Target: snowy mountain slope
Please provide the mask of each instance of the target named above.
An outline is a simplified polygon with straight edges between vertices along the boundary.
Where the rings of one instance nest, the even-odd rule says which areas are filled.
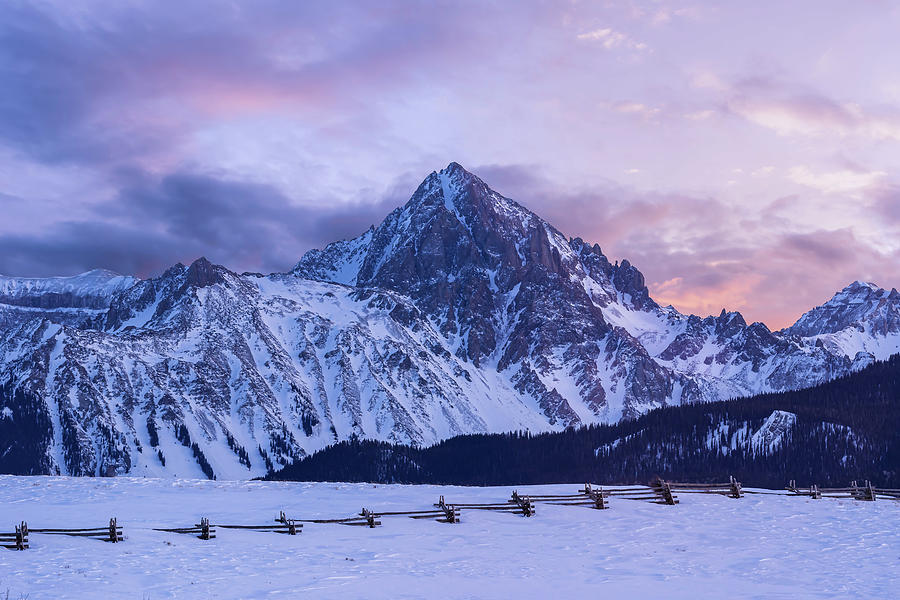
[[[164,311],[141,310],[147,320],[113,331],[84,330],[33,319],[0,345],[4,372],[29,375],[19,386],[45,402],[54,431],[64,432],[47,448],[52,469],[74,474],[130,473],[201,475],[190,448],[195,442],[217,476],[240,477],[263,474],[271,467],[350,435],[419,443],[471,431],[488,431],[514,424],[538,429],[545,424],[531,408],[513,401],[514,393],[481,376],[471,377],[466,364],[449,352],[442,337],[428,323],[411,317],[416,309],[397,296],[375,291],[360,295],[350,288],[283,276],[244,278],[200,260],[186,270],[171,270],[163,277],[174,282],[149,282],[152,288],[175,289],[161,304],[169,307]]]
[[[133,277],[119,275],[110,271],[98,269],[71,277],[27,278],[8,277],[0,275],[0,303],[45,308],[54,308],[58,306],[94,308],[107,307],[111,298],[116,294],[134,285],[138,280]]]
[[[762,323],[747,325],[738,312],[703,319],[658,306],[649,296],[642,274],[626,260],[612,265],[597,245],[591,246],[577,238],[570,240],[528,210],[491,190],[484,182],[454,163],[423,182],[407,205],[394,211],[379,227],[354,240],[337,243],[303,258],[293,273],[321,279],[325,270],[319,258],[326,255],[331,269],[347,274],[342,281],[388,288],[410,297],[456,344],[459,355],[505,372],[513,365],[520,370],[514,377],[524,392],[544,397],[546,408],[574,421],[580,414],[570,405],[580,397],[591,413],[613,420],[668,402],[729,397],[768,390],[791,389],[829,379],[850,369],[857,354],[823,349],[803,337],[773,333]],[[896,343],[900,334],[876,332],[871,343]],[[567,391],[565,402],[548,400],[557,381]]]
[[[117,294],[131,287],[139,280],[129,276],[122,276],[112,272],[98,269],[72,277],[30,278],[9,277],[0,275],[0,331],[6,330],[17,324],[35,317],[51,315],[54,322],[63,322],[76,326],[96,326],[95,319],[101,317]]]
[[[756,453],[765,455],[770,454],[784,444],[789,438],[791,429],[794,427],[797,421],[797,415],[793,413],[779,410],[776,410],[770,415],[759,429],[755,431],[750,439],[750,444]]]
[[[738,312],[702,318],[658,306],[649,295],[642,274],[626,260],[611,264],[598,246],[567,238],[532,212],[491,190],[483,181],[454,163],[425,179],[408,202],[361,236],[309,252],[289,274],[240,275],[200,258],[188,267],[177,264],[155,279],[139,280],[102,272],[49,280],[4,280],[7,302],[0,307],[0,404],[36,432],[42,455],[0,458],[2,470],[83,474],[131,473],[231,477],[256,475],[350,435],[424,445],[460,433],[518,430],[552,430],[592,422],[615,422],[667,404],[719,399],[763,391],[804,387],[844,374],[898,344],[895,292],[839,295],[828,308],[828,327],[811,318],[796,331],[772,332],[762,323],[746,324]],[[839,343],[843,336],[864,337],[858,346]],[[841,321],[842,301],[851,313]]]

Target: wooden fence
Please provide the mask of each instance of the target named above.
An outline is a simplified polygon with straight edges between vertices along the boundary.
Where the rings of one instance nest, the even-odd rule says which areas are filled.
[[[437,503],[434,504],[435,509],[431,510],[427,509],[423,510],[403,511],[378,511],[376,517],[393,516],[405,516],[415,519],[433,519],[439,522],[448,523],[460,523],[460,509],[454,505],[447,505],[442,495]]]
[[[108,542],[115,543],[124,541],[124,536],[122,527],[117,524],[116,518],[111,518],[108,525],[103,527],[89,528],[34,528],[30,529],[30,533],[51,535],[62,535],[80,537],[85,537]]]
[[[797,488],[795,480],[791,480],[786,488],[790,496],[805,496],[813,499],[830,498],[846,498],[864,501],[874,501],[879,498],[895,500],[900,500],[900,490],[880,488],[873,486],[870,481],[865,481],[863,485],[858,485],[856,481],[852,481],[849,487],[839,488],[821,488],[814,484],[806,488]]]
[[[210,524],[208,518],[203,518],[201,518],[201,522],[192,526],[172,528],[154,528],[153,531],[158,531],[174,533],[194,535],[200,539],[205,540],[216,539],[215,527]]]
[[[442,494],[432,508],[402,511],[376,511],[364,508],[356,515],[341,518],[323,519],[289,519],[282,510],[273,523],[256,525],[248,524],[211,524],[208,518],[201,518],[199,523],[188,527],[154,528],[154,531],[194,535],[203,540],[216,539],[216,528],[245,530],[296,535],[302,531],[303,523],[338,524],[374,528],[381,525],[383,517],[404,516],[414,519],[431,519],[444,523],[460,523],[462,510],[486,510],[517,514],[527,517],[535,516],[535,502],[561,506],[581,506],[601,510],[610,508],[609,499],[614,498],[649,501],[659,504],[674,505],[680,503],[675,492],[716,494],[738,499],[744,497],[744,493],[796,496],[814,498],[845,498],[871,502],[879,498],[900,500],[900,489],[877,488],[868,481],[859,486],[855,480],[846,488],[820,488],[815,484],[800,489],[792,479],[784,491],[743,490],[741,483],[731,476],[727,483],[690,483],[668,482],[658,478],[647,485],[601,487],[588,483],[576,492],[568,494],[545,494],[525,495],[513,490],[510,498],[504,502],[448,503]],[[0,547],[16,550],[29,549],[29,534],[77,536],[116,543],[125,540],[122,528],[113,517],[106,527],[67,529],[29,529],[24,521],[9,533],[0,533]]]
[[[732,498],[738,499],[744,496],[741,483],[735,480],[733,475],[728,483],[669,483],[670,489],[685,493],[707,493],[725,495]]]
[[[593,489],[590,484],[585,484],[585,488],[573,494],[557,494],[531,495],[527,497],[532,501],[562,506],[585,506],[596,509],[605,509],[609,508],[604,499],[609,496],[609,492],[605,491],[601,488]],[[511,502],[516,502],[518,495],[514,490]]]
[[[476,510],[485,510],[521,514],[526,517],[534,516],[535,512],[535,508],[534,503],[530,497],[517,495],[514,491],[512,499],[505,502],[489,503],[461,503],[445,504],[444,497],[440,496],[440,501],[433,506],[445,505],[454,507],[455,509]]]
[[[377,519],[377,514],[363,507],[358,515],[344,518],[330,519],[309,519],[295,520],[298,522],[324,524],[338,524],[356,526],[366,526],[370,528],[374,528],[381,525],[381,521]]]
[[[28,537],[28,529],[27,525],[24,521],[15,527],[14,531],[10,533],[0,533],[0,547],[15,550],[25,550],[29,548]]]

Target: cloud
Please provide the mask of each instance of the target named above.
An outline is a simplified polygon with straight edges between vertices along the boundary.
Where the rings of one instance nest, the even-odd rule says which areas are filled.
[[[888,173],[882,171],[864,171],[849,169],[844,169],[826,172],[814,172],[806,166],[796,166],[789,169],[788,174],[789,179],[799,184],[827,193],[847,193],[858,192],[872,187],[882,180]]]
[[[95,165],[141,162],[146,166],[177,163],[191,133],[212,119],[261,114],[301,115],[321,121],[323,113],[366,112],[369,120],[379,113],[363,100],[382,93],[401,93],[406,86],[417,84],[423,66],[438,71],[456,68],[448,60],[451,48],[460,61],[484,49],[492,42],[488,27],[453,28],[439,17],[456,14],[447,5],[428,12],[405,10],[403,3],[329,5],[273,0],[256,4],[253,9],[184,0],[176,12],[152,3],[124,3],[113,8],[89,3],[78,6],[62,3],[4,3],[0,8],[0,79],[3,83],[3,100],[0,104],[0,141],[39,161],[48,163],[71,162]],[[523,18],[533,13],[525,8]]]
[[[501,193],[516,199],[557,227],[564,234],[599,243],[610,260],[626,258],[643,271],[652,295],[660,304],[674,304],[680,311],[702,315],[717,314],[723,308],[743,311],[748,321],[761,320],[774,329],[790,325],[801,313],[821,303],[850,282],[862,278],[890,288],[900,279],[900,251],[876,247],[856,233],[853,227],[829,230],[783,218],[780,213],[797,202],[797,196],[785,196],[765,209],[735,204],[709,197],[641,191],[600,179],[590,188],[573,188],[550,181],[536,165],[475,167],[474,171]],[[871,209],[860,205],[856,212],[900,224],[896,189],[879,188],[879,199]]]
[[[687,119],[695,121],[703,121],[715,116],[716,112],[707,108],[706,110],[702,110],[694,111],[687,113],[683,116]]]
[[[731,90],[732,96],[727,102],[727,108],[732,113],[784,136],[796,135],[809,136],[857,136],[874,140],[900,140],[900,112],[893,108],[865,108],[855,103],[842,103],[815,92],[798,93],[775,81],[753,81],[740,83]]]
[[[306,250],[360,234],[371,225],[376,224],[400,201],[391,191],[374,202],[361,202],[322,208],[297,205],[272,186],[218,178],[205,174],[177,173],[158,178],[142,171],[132,170],[118,174],[123,186],[115,200],[98,204],[89,220],[60,222],[45,232],[0,235],[0,274],[43,276],[77,273],[100,267],[123,273],[145,276],[156,273],[177,262],[189,262],[202,255],[236,270],[282,271],[291,267]]]
[[[604,49],[611,50],[621,48],[640,51],[648,50],[648,46],[644,43],[635,41],[626,34],[615,30],[609,27],[604,27],[576,35],[577,40],[585,42],[594,42],[600,44]]]
[[[851,136],[873,141],[900,141],[900,110],[893,104],[862,103],[835,98],[813,87],[779,77],[757,74],[729,80],[708,70],[699,70],[689,75],[689,85],[699,92],[709,94],[705,106],[699,106],[684,114],[685,118],[696,121],[706,120],[716,115],[735,116],[774,132],[780,136],[798,136],[824,138],[845,138]]]
[[[875,192],[875,204],[876,210],[880,216],[888,222],[894,225],[900,226],[900,186],[896,185],[887,185],[882,187]]]
[[[896,95],[889,96],[890,63],[858,56],[891,56],[897,17],[879,9],[833,11],[811,23],[808,6],[788,9],[778,21],[738,5],[701,10],[671,2],[585,3],[432,3],[426,11],[405,1],[322,3],[264,0],[250,4],[181,0],[177,8],[142,0],[119,3],[48,1],[0,3],[0,269],[23,275],[66,274],[101,266],[141,275],[202,254],[239,271],[287,269],[307,248],[359,233],[407,198],[426,172],[455,160],[472,167],[499,191],[521,200],[565,232],[598,242],[614,258],[627,257],[644,269],[653,290],[685,311],[718,312],[722,304],[776,324],[854,278],[891,282],[900,235],[891,158],[898,137]],[[855,251],[830,258],[817,244],[842,244]],[[866,42],[845,36],[866,30]],[[827,50],[832,60],[813,60]]]
[[[649,106],[644,103],[625,101],[612,104],[610,108],[618,113],[637,116],[647,120],[651,120],[658,116],[661,112],[661,108]]]

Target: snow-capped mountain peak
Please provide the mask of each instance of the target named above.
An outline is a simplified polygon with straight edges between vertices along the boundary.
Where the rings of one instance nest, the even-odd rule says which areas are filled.
[[[361,235],[308,252],[288,274],[240,275],[202,258],[187,266],[176,264],[159,277],[143,280],[94,273],[77,294],[103,297],[96,305],[56,307],[0,305],[0,407],[35,434],[30,446],[0,447],[0,460],[34,472],[255,475],[350,435],[424,444],[461,433],[518,430],[548,430],[633,417],[653,407],[804,387],[844,374],[897,346],[896,309],[900,294],[854,283],[785,332],[775,332],[732,311],[702,318],[654,303],[640,271],[626,259],[610,262],[598,245],[567,237],[531,211],[497,192],[455,162],[425,178],[407,202]],[[59,281],[35,280],[29,290],[59,289]]]
[[[795,324],[785,330],[785,334],[806,337],[815,337],[820,343],[839,350],[851,357],[855,357],[858,352],[871,354],[874,358],[883,359],[900,350],[894,339],[900,334],[900,295],[895,288],[889,292],[873,283],[854,281],[836,294],[824,304],[814,308],[801,316]]]
[[[43,296],[55,295],[57,303],[67,303],[82,306],[87,303],[101,304],[117,293],[133,285],[139,280],[135,277],[125,276],[103,269],[96,269],[75,276],[38,278],[11,277],[0,275],[0,303],[32,305],[39,304]],[[44,298],[44,305],[50,303],[49,299]]]

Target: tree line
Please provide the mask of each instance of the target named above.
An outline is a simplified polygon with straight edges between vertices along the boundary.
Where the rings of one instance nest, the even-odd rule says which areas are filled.
[[[612,425],[592,425],[549,433],[517,432],[455,436],[427,448],[352,438],[297,461],[266,477],[274,480],[337,481],[479,485],[504,485],[552,483],[644,483],[658,476],[674,481],[719,482],[733,475],[747,486],[781,488],[792,478],[802,485],[845,486],[852,480],[870,480],[880,487],[900,487],[900,354],[852,374],[803,390],[763,394],[734,400],[659,408],[635,419]],[[798,416],[777,447],[767,452],[750,444],[748,439],[776,409]]]

